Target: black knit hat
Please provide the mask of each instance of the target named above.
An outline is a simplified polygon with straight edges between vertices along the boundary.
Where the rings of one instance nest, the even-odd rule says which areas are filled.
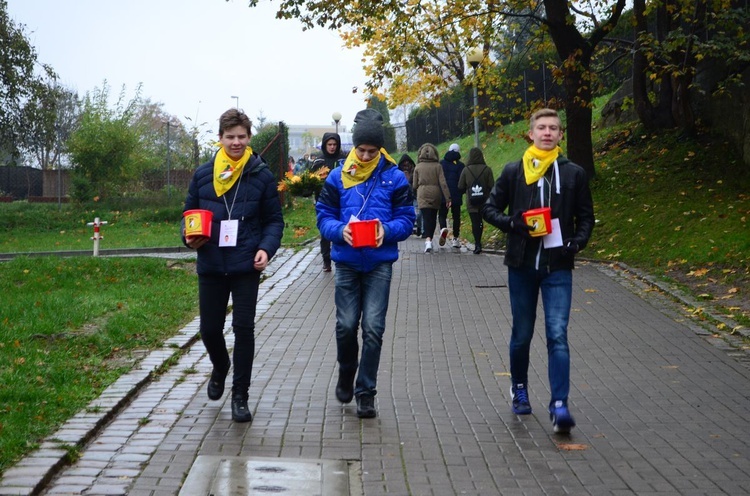
[[[354,120],[355,125],[353,131],[352,139],[354,147],[364,144],[372,145],[382,149],[384,145],[385,138],[383,125],[384,121],[382,115],[376,110],[372,108],[368,108],[357,113]]]

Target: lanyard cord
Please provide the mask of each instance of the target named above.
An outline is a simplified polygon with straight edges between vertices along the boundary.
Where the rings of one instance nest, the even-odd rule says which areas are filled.
[[[359,184],[354,187],[358,195],[363,199],[363,203],[358,212],[356,216],[358,219],[374,189],[377,183],[378,178],[372,178],[373,183],[366,197],[358,190]],[[368,181],[365,181],[365,186]]]
[[[231,220],[231,214],[234,207],[242,177],[242,173],[237,181],[237,185],[231,207],[227,204],[226,196],[222,195],[228,214],[228,219],[226,220]]]

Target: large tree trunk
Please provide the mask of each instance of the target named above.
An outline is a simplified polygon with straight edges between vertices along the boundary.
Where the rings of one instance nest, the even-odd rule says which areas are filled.
[[[593,178],[595,174],[592,137],[591,138],[592,112],[590,106],[592,95],[589,73],[592,49],[569,18],[569,11],[566,2],[558,0],[544,0],[549,30],[561,62],[565,92],[565,106],[567,121],[566,141],[567,157],[585,169],[589,178]]]

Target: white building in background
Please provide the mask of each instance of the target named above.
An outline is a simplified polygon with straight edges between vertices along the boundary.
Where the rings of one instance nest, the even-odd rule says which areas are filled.
[[[335,125],[322,126],[310,125],[288,125],[288,136],[290,151],[290,155],[296,160],[305,154],[313,154],[319,152],[323,135],[327,132],[336,132]],[[342,149],[348,152],[351,148],[351,133],[346,132],[345,126],[339,125],[339,133],[342,139]]]

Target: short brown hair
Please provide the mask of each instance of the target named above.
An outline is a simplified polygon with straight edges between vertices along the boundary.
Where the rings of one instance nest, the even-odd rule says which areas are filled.
[[[242,126],[246,129],[249,136],[252,135],[252,125],[250,120],[246,114],[238,109],[233,108],[224,112],[219,119],[219,136],[223,136],[225,130],[233,127]]]
[[[536,111],[531,115],[530,120],[530,128],[533,128],[535,121],[540,118],[545,117],[552,117],[556,118],[560,124],[561,129],[562,127],[562,123],[559,115],[557,111],[553,109],[549,108],[543,108]]]

